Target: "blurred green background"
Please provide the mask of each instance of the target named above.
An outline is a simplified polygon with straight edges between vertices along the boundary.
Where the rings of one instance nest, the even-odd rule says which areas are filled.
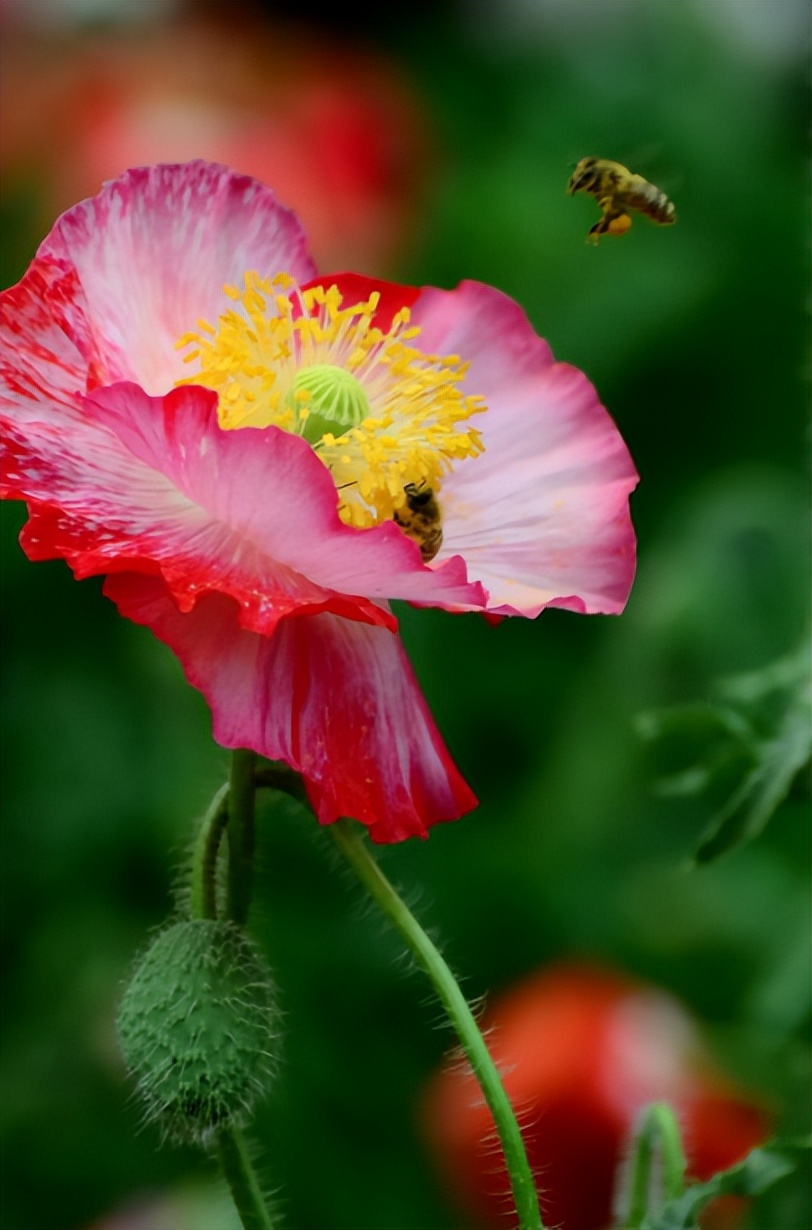
[[[722,1067],[775,1104],[782,1133],[809,1128],[809,810],[806,783],[797,783],[758,840],[690,874],[684,865],[729,782],[693,797],[658,793],[659,760],[636,732],[640,712],[712,697],[719,677],[761,669],[809,635],[809,290],[808,9],[792,0],[722,2],[478,2],[384,7],[365,24],[324,4],[299,31],[348,52],[361,45],[408,86],[422,130],[409,223],[373,272],[407,282],[452,286],[464,277],[488,281],[519,300],[558,358],[584,368],[620,427],[643,477],[632,504],[639,537],[639,578],[622,618],[584,618],[556,611],[490,628],[480,619],[401,609],[403,636],[441,731],[482,805],[468,818],[381,854],[383,864],[440,942],[470,996],[488,995],[561,956],[595,956],[674,992],[697,1016]],[[157,1131],[141,1126],[114,1042],[115,1007],[134,955],[171,910],[178,872],[199,816],[227,770],[227,755],[211,743],[208,711],[166,648],[118,617],[94,580],[77,585],[63,563],[28,564],[16,544],[24,509],[3,506],[3,877],[2,1230],[82,1230],[146,1194],[195,1183],[206,1167],[192,1151],[161,1149]],[[450,1042],[424,984],[334,860],[329,839],[293,807],[261,812],[255,927],[278,977],[284,1022],[279,1079],[253,1130],[289,1230],[451,1230],[461,1224],[440,1191],[414,1121],[417,1093]],[[638,220],[629,235],[591,247],[583,241],[598,212],[593,201],[563,194],[572,163],[589,153],[628,163],[674,197],[680,221],[667,231]],[[47,227],[48,131],[21,173],[4,176],[2,285],[18,279]],[[799,1230],[810,1225],[806,1177],[781,1182],[750,1211],[752,1230]],[[65,63],[116,6],[95,5],[92,24],[45,30]],[[296,6],[252,6],[252,22],[283,29]],[[38,36],[11,8],[5,33],[29,45]],[[175,11],[174,22],[215,12],[206,5]],[[223,1208],[207,1211],[215,1230],[228,1230]]]

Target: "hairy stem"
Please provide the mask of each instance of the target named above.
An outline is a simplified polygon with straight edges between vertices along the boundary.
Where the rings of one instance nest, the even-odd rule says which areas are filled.
[[[229,781],[215,795],[203,821],[194,852],[190,905],[193,918],[217,919],[216,864],[223,831],[227,833],[228,852],[226,918],[239,926],[244,926],[248,916],[252,885],[254,844],[255,780],[256,753],[240,749],[232,753]],[[222,1128],[217,1134],[217,1150],[224,1177],[228,1185],[244,1230],[273,1230],[272,1221],[241,1133],[235,1128]]]
[[[666,1103],[653,1103],[644,1110],[634,1137],[625,1185],[626,1191],[625,1199],[621,1199],[620,1224],[626,1230],[636,1230],[643,1225],[649,1214],[657,1212],[662,1205],[679,1198],[684,1193],[686,1162],[679,1127],[673,1109]]]
[[[222,836],[228,820],[228,804],[229,786],[227,782],[215,794],[202,822],[193,851],[190,894],[190,911],[192,918],[216,920],[217,915],[216,882],[217,859]]]
[[[446,962],[380,869],[359,833],[346,821],[339,821],[329,826],[329,831],[339,849],[384,914],[395,928],[429,978],[454,1028],[493,1117],[503,1150],[519,1221],[517,1230],[544,1230],[538,1204],[537,1192],[516,1118],[496,1068],[471,1010]]]
[[[255,752],[239,749],[232,752],[229,788],[227,833],[228,843],[227,918],[241,926],[247,922],[252,886],[254,839],[255,783],[254,777],[256,758]]]
[[[222,1129],[218,1136],[218,1153],[223,1172],[229,1187],[242,1223],[244,1230],[273,1230],[272,1222],[241,1134],[235,1129]]]

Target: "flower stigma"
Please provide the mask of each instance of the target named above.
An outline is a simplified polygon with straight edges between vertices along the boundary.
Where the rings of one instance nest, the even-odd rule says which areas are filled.
[[[368,417],[370,409],[363,387],[356,377],[344,368],[331,364],[315,364],[301,370],[295,377],[286,401],[297,414],[302,427],[302,436],[316,446],[325,434],[342,434]]]
[[[244,289],[226,285],[223,292],[236,304],[222,313],[215,327],[203,319],[177,342],[178,349],[190,347],[184,362],[198,364],[197,374],[176,382],[181,385],[204,385],[219,394],[218,416],[221,429],[275,426],[303,437],[330,471],[341,498],[339,514],[345,523],[362,528],[393,518],[406,504],[405,487],[429,488],[437,495],[443,478],[459,460],[482,453],[481,435],[466,420],[486,409],[483,397],[463,393],[460,387],[469,366],[458,357],[426,354],[412,344],[421,329],[411,325],[409,307],[399,309],[385,332],[373,323],[381,295],[375,290],[365,300],[346,306],[336,284],[300,287],[284,272],[268,280],[251,270],[244,275]]]

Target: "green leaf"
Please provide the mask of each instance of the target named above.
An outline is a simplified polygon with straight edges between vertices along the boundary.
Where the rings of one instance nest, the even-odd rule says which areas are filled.
[[[694,855],[696,864],[704,864],[737,846],[758,836],[787,795],[797,775],[809,759],[812,740],[812,706],[804,686],[804,695],[799,691],[784,713],[775,738],[761,742],[757,762],[725,805],[712,820],[702,835]]]
[[[768,664],[761,670],[718,681],[714,690],[718,699],[675,706],[638,715],[636,723],[638,734],[649,743],[675,745],[682,758],[682,764],[660,778],[658,793],[673,797],[696,796],[721,782],[728,782],[729,795],[701,834],[692,862],[700,866],[757,837],[780,806],[812,753],[812,700],[810,696],[810,650],[806,641],[798,652]]]
[[[794,1171],[797,1163],[792,1153],[810,1148],[810,1141],[798,1142],[771,1142],[752,1150],[744,1160],[727,1170],[718,1173],[706,1182],[693,1184],[678,1198],[669,1202],[659,1213],[643,1222],[641,1230],[695,1230],[698,1216],[711,1200],[721,1195],[732,1195],[751,1197],[761,1193],[778,1181]]]
[[[663,709],[645,711],[636,715],[635,724],[638,735],[649,742],[675,736],[702,738],[724,735],[744,750],[753,750],[757,742],[757,736],[750,722],[746,720],[738,708],[716,702],[705,701],[671,706]]]

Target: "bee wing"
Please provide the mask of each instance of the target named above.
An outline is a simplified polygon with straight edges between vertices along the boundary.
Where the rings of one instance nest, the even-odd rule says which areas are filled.
[[[657,168],[662,165],[662,160],[665,142],[661,141],[651,141],[635,146],[627,151],[627,158],[626,165],[635,172],[648,178],[648,171],[654,173]]]
[[[677,170],[673,163],[669,163],[664,140],[652,141],[633,147],[620,161],[632,171],[652,183],[670,198],[675,191],[679,191],[685,179],[684,173]]]

